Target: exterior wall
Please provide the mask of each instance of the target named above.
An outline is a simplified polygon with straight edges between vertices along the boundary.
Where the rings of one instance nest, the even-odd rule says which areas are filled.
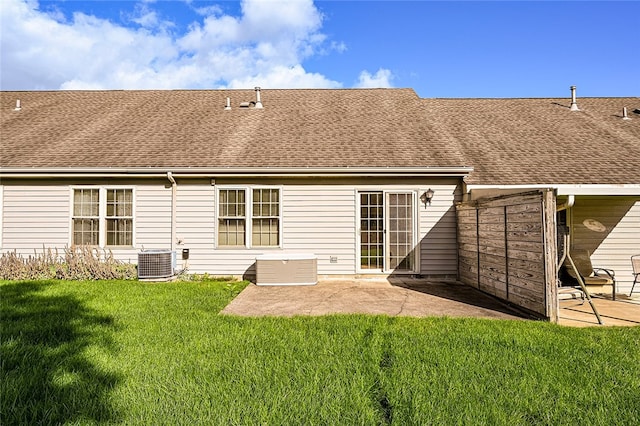
[[[357,194],[353,187],[348,185],[333,187],[327,187],[319,185],[297,185],[283,187],[283,249],[294,251],[310,251],[318,256],[318,271],[322,274],[354,274],[357,262],[355,250],[356,246],[356,210]],[[333,256],[335,263],[330,263]]]
[[[69,214],[70,210],[69,187],[63,186],[42,184],[36,185],[9,185],[5,183],[3,187],[3,201],[2,240],[1,244],[3,251],[15,250],[23,256],[33,255],[35,250],[42,252],[43,247],[61,249],[69,245]]]
[[[215,234],[215,187],[211,185],[209,181],[189,181],[177,179],[176,229],[177,266],[181,269],[185,267],[192,273],[208,273],[218,275],[237,275],[236,271],[239,267],[233,257],[225,258],[214,256],[213,249]],[[167,235],[165,241],[170,244],[170,225],[171,209],[169,200],[169,205],[164,217],[168,220],[164,228]],[[189,257],[188,261],[181,260],[181,252],[184,248],[189,249]]]
[[[456,235],[457,228],[454,204],[462,199],[455,185],[434,185],[429,187],[434,191],[434,197],[430,205],[425,206],[419,202],[420,269],[422,275],[443,276],[457,280],[458,274],[458,265]],[[427,188],[421,188],[418,192],[422,194]]]
[[[185,183],[178,180],[178,220],[177,237],[184,242],[176,249],[189,248],[188,270],[194,273],[209,273],[217,275],[241,275],[252,277],[255,273],[254,263],[256,256],[280,251],[312,253],[318,257],[318,273],[323,276],[358,275],[357,234],[359,227],[357,221],[358,191],[379,191],[408,190],[415,191],[417,197],[429,188],[433,188],[435,195],[432,204],[426,207],[418,202],[417,229],[416,241],[418,245],[419,273],[423,275],[453,278],[457,277],[457,255],[455,213],[452,206],[458,196],[458,179],[443,179],[426,181],[417,179],[366,179],[290,179],[285,181],[276,179],[216,179],[216,186],[223,188],[227,186],[277,186],[281,188],[282,212],[282,248],[227,249],[214,247],[217,225],[214,218],[216,189],[209,182]],[[191,216],[191,221],[185,221],[184,216],[188,212]],[[196,211],[188,206],[199,205]]]
[[[190,273],[208,273],[214,275],[240,275],[251,276],[255,273],[254,264],[257,255],[281,251],[312,253],[318,257],[318,273],[325,276],[358,275],[358,191],[412,191],[416,198],[416,246],[419,273],[427,276],[455,278],[457,274],[457,253],[454,202],[459,199],[459,179],[417,179],[385,178],[350,179],[217,179],[214,187],[209,179],[178,179],[177,184],[175,245],[178,268],[187,267]],[[71,244],[72,187],[77,185],[120,186],[134,188],[134,247],[112,249],[114,256],[120,260],[137,263],[137,252],[143,249],[169,249],[171,245],[171,187],[167,179],[133,180],[56,181],[28,180],[3,182],[0,239],[0,247],[3,252],[15,250],[26,257],[47,248],[62,250]],[[281,189],[281,211],[282,243],[280,248],[230,249],[216,248],[216,188],[227,186],[275,186]],[[417,199],[430,187],[435,193],[432,203],[426,206]],[[181,260],[181,249],[189,249],[189,260]]]
[[[33,182],[23,181],[16,184],[8,183],[3,184],[2,230],[0,246],[3,252],[14,251],[23,256],[33,255],[47,249],[56,249],[60,252],[71,245],[71,233],[72,187],[78,186],[78,182]],[[142,249],[170,248],[170,223],[171,191],[159,183],[134,184],[129,181],[121,185],[135,188],[134,238],[134,246],[130,248],[111,248],[114,257],[122,261],[137,263],[137,253]],[[104,185],[104,182],[93,181],[85,184],[92,185]],[[109,186],[121,186],[117,183],[109,182]]]
[[[570,217],[570,224],[572,236],[572,250],[579,249],[588,250],[594,267],[613,269],[616,277],[618,293],[628,293],[631,289],[633,278],[630,257],[640,253],[640,197],[608,196],[578,196],[571,210]],[[596,226],[590,225],[594,220],[603,225],[605,229],[601,230]]]
[[[135,185],[135,212],[134,217],[135,225],[134,229],[136,249],[171,249],[171,190],[161,183],[156,185],[144,184]]]

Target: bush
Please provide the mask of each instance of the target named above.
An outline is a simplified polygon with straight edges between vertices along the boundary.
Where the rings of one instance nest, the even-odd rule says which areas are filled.
[[[59,254],[58,249],[44,248],[42,253],[34,252],[33,256],[23,257],[15,251],[2,254],[0,258],[0,279],[13,280],[28,280],[51,279],[79,280],[118,279],[135,279],[137,275],[136,265],[119,261],[114,258],[111,251],[85,246],[76,246],[69,248],[65,248],[63,254]]]

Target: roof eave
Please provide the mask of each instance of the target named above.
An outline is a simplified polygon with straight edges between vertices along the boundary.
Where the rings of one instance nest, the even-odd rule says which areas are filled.
[[[0,167],[0,177],[7,178],[35,178],[56,177],[60,178],[83,177],[131,177],[142,178],[163,177],[170,171],[174,177],[191,178],[241,177],[328,177],[379,176],[398,176],[425,177],[429,176],[464,177],[473,171],[473,167],[461,166],[453,167],[326,167],[282,168],[278,167],[256,168],[234,168],[228,167],[220,168],[162,167],[123,168],[12,168]]]

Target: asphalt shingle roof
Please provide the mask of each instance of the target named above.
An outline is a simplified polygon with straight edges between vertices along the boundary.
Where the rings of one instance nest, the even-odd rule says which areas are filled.
[[[254,90],[180,91],[2,92],[2,157],[0,165],[4,167],[317,167],[460,166],[461,155],[446,144],[428,151],[422,149],[423,133],[418,98],[412,90],[261,90],[263,110],[238,108],[241,102],[256,100]],[[231,97],[232,110],[225,111],[226,97]],[[16,99],[20,99],[22,111],[14,112]]]
[[[474,172],[465,180],[472,184],[640,184],[640,98],[578,98],[579,111],[570,111],[570,99],[427,99],[423,101],[426,120],[446,133],[446,138],[457,145],[464,156],[464,163],[474,167]],[[623,107],[627,107],[629,120],[622,120]]]
[[[420,99],[412,89],[264,90],[260,94],[265,109],[239,108],[240,102],[255,101],[254,90],[92,91],[0,92],[0,168],[127,168],[238,168],[449,167],[474,166],[466,182],[489,184],[640,183],[640,98],[578,98],[579,112],[569,111],[569,99]],[[631,120],[621,120],[622,108],[627,106]],[[231,99],[232,110],[224,110],[227,96]],[[17,99],[21,101],[22,110],[14,111]]]

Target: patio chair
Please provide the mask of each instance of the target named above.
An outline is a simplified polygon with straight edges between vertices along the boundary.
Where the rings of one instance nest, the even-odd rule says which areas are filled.
[[[634,279],[632,287],[629,296],[630,296],[630,298],[633,293],[636,283],[640,281],[640,255],[635,255],[631,257],[632,268],[633,270]]]
[[[575,250],[571,252],[571,256],[580,275],[583,281],[586,286],[597,286],[602,287],[610,285],[612,286],[612,297],[615,301],[616,287],[615,273],[612,269],[600,268],[594,268],[591,261],[589,253],[587,250]],[[568,275],[574,279],[577,279],[576,272],[565,260],[565,267]]]

